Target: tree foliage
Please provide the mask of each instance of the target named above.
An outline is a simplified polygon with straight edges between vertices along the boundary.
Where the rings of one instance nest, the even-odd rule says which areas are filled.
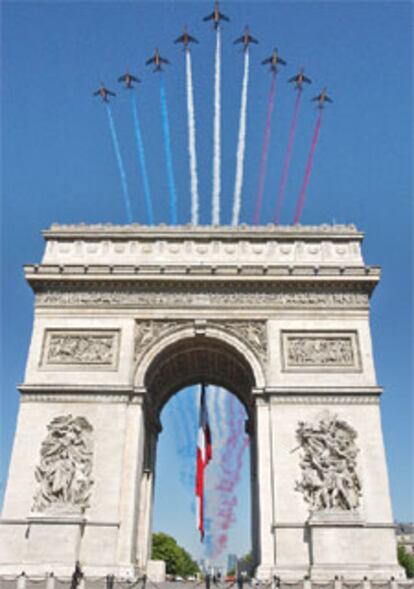
[[[199,567],[186,550],[178,545],[175,539],[171,536],[162,532],[153,534],[152,539],[152,559],[157,560],[163,560],[166,564],[166,570],[167,574],[178,575],[185,577],[193,575],[199,571]]]
[[[414,556],[406,552],[404,545],[398,545],[398,562],[405,570],[408,578],[414,578]]]

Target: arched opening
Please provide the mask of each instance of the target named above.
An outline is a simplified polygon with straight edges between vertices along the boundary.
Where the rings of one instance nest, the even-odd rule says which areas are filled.
[[[255,385],[253,370],[240,351],[236,349],[226,342],[212,337],[202,336],[185,338],[169,345],[160,352],[147,369],[145,380],[145,385],[153,409],[158,415],[163,406],[171,396],[181,389],[202,382],[222,387],[233,393],[245,407],[249,417],[251,412],[251,392]]]
[[[219,501],[227,491],[237,495],[237,483],[240,478],[244,489],[240,496],[242,508],[245,512],[245,520],[251,521],[250,541],[237,551],[239,557],[251,551],[256,562],[258,554],[258,518],[254,510],[258,509],[256,471],[256,447],[252,390],[257,386],[257,381],[262,377],[260,363],[246,344],[234,338],[234,345],[228,339],[211,335],[191,335],[177,333],[174,339],[162,347],[155,345],[156,352],[149,351],[142,363],[146,367],[141,372],[146,393],[147,414],[152,416],[152,424],[157,424],[157,434],[165,427],[165,435],[170,448],[174,443],[176,452],[193,453],[186,459],[195,461],[196,439],[198,424],[198,385],[202,383],[208,385],[207,393],[209,410],[215,423],[212,428],[229,428],[220,438],[215,431],[216,442],[214,450],[220,458],[224,459],[223,444],[234,445],[234,451],[227,465],[223,463],[214,474],[216,482],[206,482],[207,490],[210,483],[211,501]],[[218,506],[216,511],[222,519],[213,523],[216,527],[216,535],[222,532],[222,539],[215,538],[215,547],[221,542],[226,552],[221,551],[220,560],[224,573],[228,551],[225,540],[235,514],[241,516],[235,503],[231,509],[228,505]],[[184,484],[189,492],[194,469],[188,468],[186,473],[174,471],[171,464],[171,475],[163,475],[163,480],[171,483],[171,490],[175,489],[181,477],[186,477]],[[188,439],[184,444],[177,439],[184,432],[172,430],[181,428],[186,410],[191,430],[190,443],[194,447],[189,450]],[[158,435],[152,437],[152,451],[146,453],[152,456],[150,470],[155,474]],[[189,505],[186,513],[191,520],[184,524],[196,528],[195,519],[192,515],[194,499],[188,496]],[[152,518],[148,522],[148,543],[151,537]],[[207,498],[207,516],[212,516],[212,511],[209,507]],[[213,547],[209,552],[213,559],[217,553]],[[226,474],[232,471],[226,487]],[[246,512],[246,497],[251,506]],[[154,485],[150,502],[154,503]],[[161,527],[157,517],[157,528]],[[195,554],[200,557],[200,550]],[[243,453],[245,465],[243,469]]]
[[[196,466],[196,454],[200,397],[200,387],[196,385],[181,390],[172,396],[164,406],[160,415],[162,430],[158,437],[153,518],[153,533],[162,532],[172,536],[200,563],[201,567],[224,575],[227,571],[227,558],[229,554],[241,557],[251,552],[250,437],[245,431],[247,416],[245,408],[234,395],[221,387],[206,386],[205,396],[212,441],[212,458],[205,471],[204,492],[204,519],[205,535],[202,543],[197,526],[197,500],[195,494]],[[187,576],[182,571],[180,576]]]

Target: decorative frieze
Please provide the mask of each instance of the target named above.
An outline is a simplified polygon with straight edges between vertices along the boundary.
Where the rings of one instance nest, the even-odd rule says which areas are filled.
[[[302,493],[305,500],[310,506],[312,511],[351,511],[357,509],[360,503],[361,484],[357,471],[357,455],[359,451],[356,444],[357,433],[348,423],[325,411],[320,416],[317,423],[300,422],[296,434],[302,452],[300,463],[302,474],[301,480],[296,482],[296,490]]]
[[[294,284],[290,286],[265,283],[258,285],[242,283],[186,284],[178,285],[175,281],[172,285],[163,283],[156,286],[148,284],[130,285],[103,284],[95,283],[91,289],[81,284],[75,288],[65,282],[48,287],[43,287],[36,293],[36,305],[44,307],[83,307],[90,306],[106,308],[111,307],[134,307],[147,308],[162,307],[167,308],[182,307],[208,308],[212,306],[244,308],[254,306],[289,309],[343,309],[350,308],[367,309],[369,301],[369,287],[361,285],[352,285],[352,289],[336,285],[331,288],[327,286],[319,287],[312,285],[306,286]]]
[[[83,513],[88,506],[93,483],[92,476],[92,434],[93,428],[86,418],[80,416],[74,417],[70,414],[54,417],[47,427],[48,434],[42,444],[40,451],[40,461],[35,470],[35,477],[38,485],[33,504],[33,511],[41,513],[46,512],[54,514]]]
[[[355,371],[360,369],[360,356],[358,346],[357,332],[289,332],[283,331],[282,336],[283,358],[284,369],[292,371],[321,370]]]
[[[115,368],[118,354],[119,342],[119,331],[115,330],[108,331],[96,330],[46,330],[41,365],[50,368],[57,367],[61,368],[67,366],[102,367]]]

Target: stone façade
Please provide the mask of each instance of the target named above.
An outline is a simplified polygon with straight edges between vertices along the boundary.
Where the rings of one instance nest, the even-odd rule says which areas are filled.
[[[179,388],[202,380],[223,386],[235,393],[246,407],[251,445],[252,542],[258,577],[268,579],[275,574],[294,580],[309,574],[315,581],[331,579],[337,573],[350,580],[366,576],[379,579],[402,575],[397,565],[378,399],[381,390],[376,381],[369,326],[369,300],[379,278],[379,268],[365,266],[361,249],[363,235],[352,226],[284,227],[194,227],[86,226],[54,226],[44,233],[46,248],[42,263],[25,267],[26,277],[36,296],[34,326],[22,391],[22,401],[0,529],[0,575],[25,570],[30,574],[43,574],[52,561],[56,575],[70,575],[75,559],[80,559],[87,574],[138,575],[148,568],[156,445],[160,429],[159,411]],[[43,444],[49,427],[73,417],[87,424],[87,432],[74,437],[73,445],[88,448],[83,461],[64,444],[49,462]],[[320,443],[320,413],[329,411],[333,442]],[[38,498],[42,480],[50,503],[60,503],[58,510],[49,510]],[[301,426],[311,435],[296,452]],[[341,458],[341,443],[351,447],[347,455]]]

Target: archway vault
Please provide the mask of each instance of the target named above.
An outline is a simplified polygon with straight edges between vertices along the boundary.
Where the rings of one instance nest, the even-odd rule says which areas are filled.
[[[148,348],[138,360],[135,373],[135,386],[146,390],[153,410],[158,414],[170,397],[183,388],[202,382],[223,387],[236,395],[246,408],[248,415],[252,416],[252,389],[264,387],[264,373],[260,358],[260,339],[255,331],[256,339],[252,339],[254,323],[249,326],[248,322],[233,322],[229,330],[225,324],[209,326],[207,322],[196,322],[191,325],[175,325],[171,328],[167,324],[158,337],[154,337]],[[236,334],[238,327],[241,335]]]

